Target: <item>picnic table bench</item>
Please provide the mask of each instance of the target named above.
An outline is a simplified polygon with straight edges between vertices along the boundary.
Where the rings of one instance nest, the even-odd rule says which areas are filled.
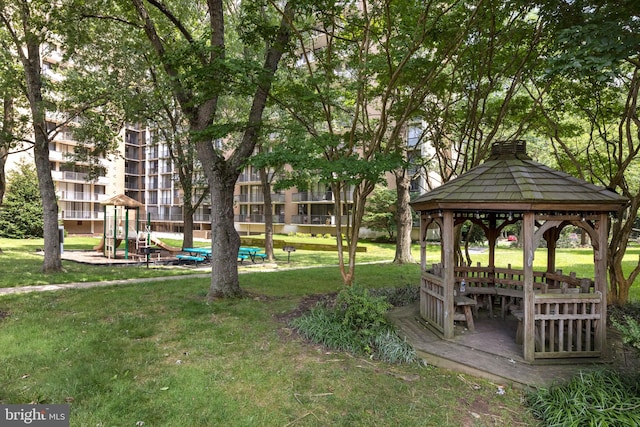
[[[238,252],[239,258],[244,255],[245,259],[249,257],[254,264],[256,258],[260,258],[264,262],[267,256],[267,254],[263,252],[262,248],[252,247],[240,247]]]
[[[454,296],[454,303],[456,307],[461,307],[463,311],[462,313],[454,313],[454,321],[465,321],[469,330],[474,332],[475,328],[471,308],[476,305],[476,301],[471,298],[463,296]]]
[[[175,256],[178,259],[179,263],[186,263],[193,262],[194,264],[198,264],[199,262],[203,262],[207,259],[205,257],[192,255],[183,254],[179,254]]]

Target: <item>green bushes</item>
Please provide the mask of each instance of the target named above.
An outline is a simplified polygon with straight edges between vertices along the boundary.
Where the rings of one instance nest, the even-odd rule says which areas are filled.
[[[372,296],[366,288],[355,286],[344,288],[337,296],[335,301],[319,304],[308,313],[292,321],[292,326],[308,339],[332,349],[350,352],[356,354],[365,355],[392,363],[411,363],[418,360],[415,352],[407,342],[399,337],[392,326],[386,321],[385,314],[392,305],[387,300],[385,296]]]
[[[601,370],[577,375],[567,384],[553,386],[547,389],[540,389],[528,395],[527,402],[534,416],[540,419],[544,426],[580,427],[584,426],[619,427],[640,425],[640,374],[622,376],[616,372],[607,370]]]
[[[15,171],[10,172],[7,179],[8,183],[4,201],[0,209],[0,236],[13,239],[36,238],[43,236],[43,213],[36,172],[34,167],[25,163],[20,163]]]

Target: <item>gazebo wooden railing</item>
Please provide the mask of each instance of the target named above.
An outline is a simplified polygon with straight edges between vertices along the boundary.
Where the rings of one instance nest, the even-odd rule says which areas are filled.
[[[601,330],[603,326],[601,320],[603,297],[601,292],[595,291],[593,280],[586,278],[577,278],[574,272],[568,275],[558,272],[534,272],[534,299],[535,359],[554,358],[600,357],[602,349]],[[494,297],[500,297],[502,317],[510,310],[519,321],[519,331],[522,327],[523,318],[521,302],[524,297],[523,283],[524,279],[524,271],[520,269],[483,267],[479,265],[475,267],[467,266],[455,267],[456,289],[463,279],[466,285],[464,295],[476,298],[480,295],[489,299],[489,309],[493,309]],[[422,276],[420,312],[422,317],[442,333],[445,316],[445,289],[442,266],[435,263],[431,269],[423,272]]]

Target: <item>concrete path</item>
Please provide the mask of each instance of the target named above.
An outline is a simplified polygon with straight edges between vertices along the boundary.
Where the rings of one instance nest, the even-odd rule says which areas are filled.
[[[157,282],[161,281],[180,280],[191,278],[206,278],[211,277],[211,273],[205,273],[201,274],[194,274],[174,276],[169,276],[146,278],[123,279],[110,281],[88,282],[81,282],[61,284],[38,285],[6,288],[0,288],[0,296],[5,295],[35,292],[54,291],[68,289],[85,289],[99,287],[138,283]]]

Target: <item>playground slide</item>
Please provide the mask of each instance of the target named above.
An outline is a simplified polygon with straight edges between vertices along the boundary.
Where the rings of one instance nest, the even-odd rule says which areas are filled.
[[[93,250],[100,252],[104,250],[105,241],[104,237],[102,237],[98,245],[94,246]],[[116,243],[115,247],[117,248],[120,244],[122,240],[123,239],[116,239]]]
[[[98,245],[94,246],[94,250],[99,252],[103,251],[104,247],[104,242],[105,244],[104,237],[102,237]]]
[[[182,248],[177,248],[169,245],[157,238],[152,235],[150,238],[151,243],[152,243],[161,248],[171,252],[180,252]]]

